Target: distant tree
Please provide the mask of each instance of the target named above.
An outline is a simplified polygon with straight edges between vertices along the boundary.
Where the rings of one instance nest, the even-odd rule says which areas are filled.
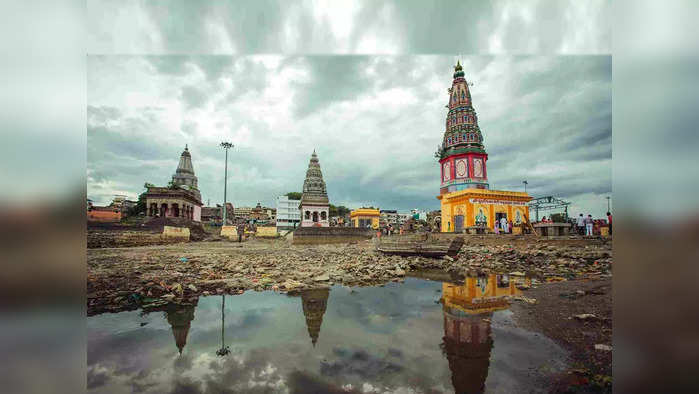
[[[566,214],[560,213],[553,213],[555,214],[551,214],[550,217],[553,222],[565,222],[567,221],[565,215]]]
[[[134,206],[129,209],[128,216],[135,216],[141,213],[145,213],[146,211],[146,192],[144,192],[139,195],[137,202]]]
[[[300,200],[302,196],[302,193],[300,192],[290,192],[286,194],[287,197],[292,200]]]
[[[329,215],[330,217],[339,216],[343,216],[347,215],[350,211],[350,209],[344,206],[336,206],[330,203],[329,208]]]

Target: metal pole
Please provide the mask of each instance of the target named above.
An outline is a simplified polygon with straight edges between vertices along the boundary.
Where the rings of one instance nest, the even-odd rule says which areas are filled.
[[[224,192],[223,211],[222,226],[227,225],[227,211],[226,207],[227,197],[227,163],[228,149],[232,148],[234,145],[229,142],[223,142],[219,145],[225,149],[225,158],[224,181]]]
[[[225,148],[225,159],[224,180],[224,191],[223,212],[223,222],[222,226],[227,224],[227,214],[226,210],[227,192],[227,158],[228,148]]]
[[[225,317],[224,313],[225,305],[225,295],[222,295],[222,307],[221,311],[222,319],[222,327],[221,325],[222,330],[221,334],[222,338],[222,349],[225,348],[224,341],[224,335]]]
[[[607,212],[610,212],[610,196],[608,196],[606,197],[608,206]]]

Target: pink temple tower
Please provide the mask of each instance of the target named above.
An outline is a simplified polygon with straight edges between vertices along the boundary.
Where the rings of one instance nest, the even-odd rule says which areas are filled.
[[[470,91],[461,66],[458,61],[453,76],[452,86],[448,91],[450,95],[444,135],[443,140],[436,153],[441,169],[441,176],[440,195],[443,194],[472,188],[489,189],[486,167],[486,163],[488,156],[484,148],[482,135],[478,123],[477,115],[472,105]]]

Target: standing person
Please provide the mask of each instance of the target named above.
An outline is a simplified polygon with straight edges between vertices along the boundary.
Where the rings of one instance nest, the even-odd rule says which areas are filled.
[[[499,234],[499,221],[496,220],[494,224],[494,228],[495,234]]]
[[[585,226],[585,220],[582,213],[581,212],[578,218],[576,223],[579,236],[584,234]]]
[[[592,236],[593,234],[593,220],[591,215],[589,213],[588,216],[585,220],[586,232],[586,236]]]
[[[508,229],[508,222],[506,218],[506,217],[503,216],[500,220],[500,226],[503,232],[503,234],[506,234]]]
[[[238,237],[238,242],[240,243],[242,242],[242,238],[245,230],[245,226],[244,223],[240,222],[239,222],[236,228],[237,233]]]
[[[609,233],[611,236],[612,232],[612,214],[609,212],[605,213],[607,214],[609,230]]]
[[[509,220],[508,223],[508,233],[512,233],[512,230],[513,224],[511,220]]]

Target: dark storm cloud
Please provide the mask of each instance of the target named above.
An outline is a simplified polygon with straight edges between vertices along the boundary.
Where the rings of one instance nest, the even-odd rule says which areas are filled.
[[[88,109],[88,192],[91,198],[130,191],[134,199],[145,181],[164,185],[173,173],[184,144],[188,142],[204,200],[218,203],[223,195],[223,152],[218,144],[226,138],[237,145],[229,154],[228,196],[235,205],[273,205],[275,196],[300,189],[312,149],[317,149],[331,202],[351,206],[372,205],[387,209],[438,209],[439,166],[433,154],[443,135],[447,99],[455,58],[448,56],[381,56],[233,57],[223,61],[220,56],[146,56],[144,62],[126,57],[91,62],[94,91]],[[522,190],[522,180],[528,180],[532,195],[554,195],[567,198],[606,192],[611,188],[611,60],[609,56],[509,57],[482,56],[461,58],[468,81],[475,82],[471,92],[488,154],[488,176],[493,189]],[[100,75],[113,83],[103,84]],[[139,100],[132,106],[130,96]],[[186,90],[191,97],[178,95]]]
[[[186,105],[190,108],[197,108],[203,106],[208,100],[208,96],[206,92],[202,89],[198,88],[194,86],[186,86],[182,88],[181,93],[183,99]]]
[[[334,360],[327,360],[321,361],[320,370],[321,375],[331,378],[350,376],[354,375],[366,380],[373,380],[386,375],[401,373],[404,369],[402,365],[393,362],[384,358],[377,357],[363,349],[334,348],[333,351]]]
[[[303,117],[339,101],[351,101],[366,91],[373,84],[364,73],[368,58],[363,56],[313,56],[308,59],[310,82],[295,84],[298,92],[296,96],[296,113],[298,117]]]
[[[611,53],[611,1],[603,0],[579,2],[554,0],[531,2],[512,0],[453,0],[434,2],[415,0],[369,0],[350,2],[290,2],[277,0],[233,1],[170,1],[166,3],[137,0],[118,2],[94,0],[88,2],[88,47],[90,53],[119,54],[175,54],[326,53],[346,54],[357,53],[409,54],[496,53],[554,54],[559,53]]]
[[[87,375],[87,389],[94,389],[105,385],[108,381],[110,377],[108,372],[104,370],[100,370],[93,366],[88,368]]]

